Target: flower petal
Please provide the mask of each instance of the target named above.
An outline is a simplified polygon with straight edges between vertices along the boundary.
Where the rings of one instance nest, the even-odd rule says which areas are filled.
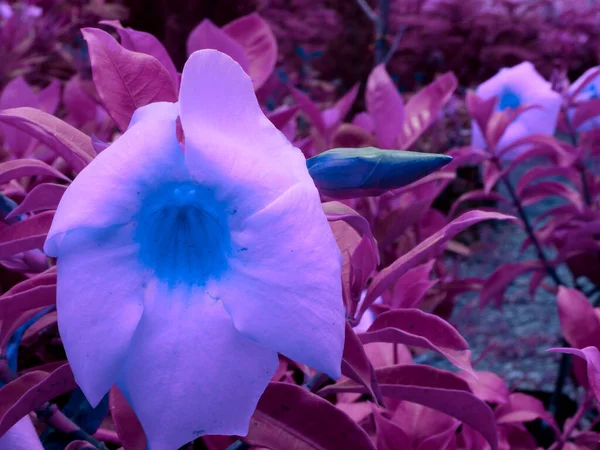
[[[149,450],[175,449],[203,434],[246,435],[250,419],[259,399],[278,366],[278,359],[275,352],[257,345],[236,331],[221,302],[216,301],[200,289],[190,290],[179,288],[170,291],[158,284],[151,283],[148,288],[143,316],[132,342],[125,366],[117,384],[136,413],[146,433]]]
[[[135,125],[137,123],[144,120],[163,120],[176,121],[179,115],[179,110],[178,103],[166,102],[155,102],[139,108],[135,111],[129,124],[128,129]]]
[[[132,241],[133,225],[103,230],[82,229],[68,232],[64,235],[58,252],[57,271],[57,316],[59,330],[67,356],[77,382],[91,405],[95,407],[114,383],[125,358],[130,341],[142,314],[143,306],[143,284],[147,274],[137,262],[138,246]]]
[[[269,206],[244,221],[239,229],[231,228],[234,256],[230,262],[231,278],[220,286],[218,295],[231,315],[235,326],[240,332],[259,344],[276,350],[284,355],[328,374],[333,378],[339,378],[344,340],[345,315],[342,298],[341,277],[342,257],[323,212],[316,188],[308,184],[297,184]]]
[[[81,228],[97,229],[115,225],[128,223],[139,210],[144,198],[144,194],[148,189],[165,182],[187,179],[183,155],[176,137],[175,120],[152,120],[148,119],[137,123],[123,134],[119,139],[96,157],[74,180],[64,194],[56,212],[44,249],[50,257],[58,254],[62,234],[70,230]]]
[[[191,55],[184,68],[179,100],[182,126],[185,137],[185,153],[186,163],[197,183],[214,189],[216,198],[231,205],[231,213],[237,212],[239,216],[248,216],[271,203],[294,184],[300,181],[310,181],[305,158],[300,150],[292,146],[282,133],[272,124],[259,107],[250,78],[237,63],[228,56],[215,50],[200,50]]]

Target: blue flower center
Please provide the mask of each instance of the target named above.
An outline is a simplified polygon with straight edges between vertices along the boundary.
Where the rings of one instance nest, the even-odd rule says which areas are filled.
[[[164,186],[146,198],[137,219],[136,240],[140,245],[140,262],[153,269],[157,277],[171,286],[183,283],[188,285],[203,286],[209,278],[217,277],[227,269],[227,258],[231,245],[227,226],[223,219],[224,215],[215,200],[201,187],[192,183],[179,183]]]
[[[499,99],[498,108],[501,111],[509,108],[514,109],[518,108],[521,104],[521,100],[519,96],[513,91],[509,89],[505,89],[502,93]]]

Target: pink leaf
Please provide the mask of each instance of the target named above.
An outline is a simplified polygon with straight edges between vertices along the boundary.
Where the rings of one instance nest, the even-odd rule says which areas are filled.
[[[350,262],[352,270],[352,283],[355,294],[362,292],[368,279],[377,267],[379,263],[379,253],[377,248],[374,244],[372,237],[368,235],[364,235],[352,254]]]
[[[556,181],[544,181],[531,185],[529,185],[523,188],[520,194],[523,206],[528,206],[551,196],[556,196],[561,197],[574,205],[581,211],[583,210],[583,200],[579,192],[564,183]]]
[[[255,413],[252,418],[248,435],[244,440],[250,445],[271,448],[302,450],[336,450],[342,448],[361,450],[376,450],[366,432],[345,414],[330,403],[302,388],[296,385],[271,381],[260,399]]]
[[[550,177],[562,176],[568,179],[574,176],[574,169],[571,167],[549,166],[538,166],[529,170],[521,176],[516,186],[516,191],[519,196],[521,196],[524,189],[528,187],[533,182],[545,177],[552,176]]]
[[[334,201],[330,202],[322,203],[322,207],[329,222],[344,221],[360,234],[362,236],[369,236],[373,243],[375,248],[377,248],[377,241],[373,238],[369,224],[366,219],[354,210],[343,203]]]
[[[509,125],[517,119],[522,114],[532,109],[539,108],[539,106],[533,105],[525,105],[514,109],[510,109],[495,112],[490,118],[487,128],[484,133],[485,139],[489,150],[493,153],[495,153],[496,147]],[[515,142],[503,149],[503,153],[507,152],[515,146]]]
[[[353,124],[343,123],[334,131],[331,140],[331,147],[336,148],[350,148],[373,147],[377,145],[377,141],[373,135],[361,128]]]
[[[578,129],[582,125],[589,120],[594,118],[600,115],[600,99],[591,99],[577,105],[575,109],[575,112],[571,121],[571,125],[574,129]]]
[[[553,427],[557,432],[557,427],[551,414],[545,410],[543,403],[539,400],[531,396],[520,393],[514,393],[509,396],[509,401],[505,404],[499,406],[495,412],[497,424],[518,424],[532,421],[537,419],[541,419],[545,421]]]
[[[430,280],[430,273],[436,260],[432,260],[424,264],[419,265],[407,271],[395,284],[393,290],[393,295],[391,304],[392,308],[418,308],[427,292],[437,284],[437,280]]]
[[[27,195],[20,205],[5,217],[9,219],[25,213],[36,212],[41,210],[56,209],[61,198],[68,186],[51,183],[44,183],[34,187]]]
[[[49,306],[55,304],[56,300],[56,285],[41,285],[33,288],[27,291],[13,294],[7,293],[0,296],[0,320],[17,316],[29,310]]]
[[[109,34],[99,29],[93,28],[83,28],[82,33],[88,45],[94,82],[101,100],[109,114],[121,131],[126,130],[135,110],[150,103],[162,101],[177,102],[177,95],[175,87],[167,70],[155,57],[146,54],[133,52],[124,48]]]
[[[393,450],[400,449],[409,450],[413,447],[411,441],[404,431],[397,425],[390,420],[382,416],[378,409],[373,408],[373,414],[376,430],[376,436],[377,450]]]
[[[325,135],[327,131],[325,123],[320,108],[305,94],[296,88],[290,87],[290,91],[295,102],[298,106],[308,117],[312,123],[322,135]]]
[[[216,26],[210,19],[205,19],[193,29],[187,40],[187,53],[189,57],[195,51],[203,49],[215,49],[230,56],[233,59],[249,74],[250,63],[244,47],[232,37],[227,34],[224,30]]]
[[[540,262],[536,261],[528,261],[520,263],[506,263],[497,268],[485,282],[480,295],[480,305],[483,307],[493,301],[497,306],[501,305],[505,292],[511,283],[519,276],[529,272],[544,270]]]
[[[497,97],[493,97],[485,100],[478,96],[472,91],[467,91],[466,101],[467,107],[471,116],[478,126],[480,130],[484,131],[488,128],[488,123],[496,107],[497,101]]]
[[[80,440],[76,440],[78,441],[73,441],[69,443],[65,449],[66,450],[86,450],[93,449],[97,448],[93,446],[93,445],[86,441]]]
[[[167,51],[161,42],[152,34],[128,28],[118,27],[116,28],[121,40],[121,44],[125,49],[140,53],[146,54],[155,57],[163,66],[169,75],[177,92],[179,88],[179,75],[173,62]]]
[[[223,27],[223,31],[238,42],[242,46],[249,61],[248,73],[253,82],[255,90],[258,90],[267,80],[273,71],[277,60],[278,49],[276,39],[269,25],[256,12],[252,14],[239,18],[229,23]]]
[[[574,355],[585,360],[587,364],[587,376],[591,391],[596,400],[600,402],[600,352],[597,347],[593,346],[582,348],[581,350],[572,348],[556,348],[550,349],[547,351],[565,353]]]
[[[60,102],[61,84],[59,80],[55,79],[46,87],[38,93],[39,108],[49,114],[55,114],[56,111]]]
[[[33,108],[24,107],[5,110],[0,112],[0,121],[12,125],[42,142],[64,159],[76,171],[80,171],[92,160],[96,153],[92,146],[90,137],[68,124],[54,116]]]
[[[471,363],[471,353],[468,344],[455,328],[445,321],[437,316],[429,314],[417,309],[390,310],[378,315],[366,333],[362,333],[359,337],[363,344],[374,342],[387,342],[425,348],[438,352],[459,368],[473,374]]]
[[[458,81],[453,73],[449,72],[441,76],[421,90],[408,101],[405,110],[405,120],[399,135],[398,144],[399,148],[406,149],[410,148],[415,141],[436,121],[442,109],[451,97],[458,85]]]
[[[0,260],[5,259],[18,253],[37,248],[42,248],[54,216],[54,211],[47,211],[39,214],[4,228],[0,234]]]
[[[423,405],[445,413],[474,428],[484,437],[494,450],[498,450],[496,428],[494,415],[490,407],[471,393],[467,383],[453,374],[449,372],[422,365],[397,365],[376,369],[376,374],[383,395]],[[366,389],[361,385],[351,380],[346,380],[331,386],[326,387],[319,391],[320,395],[325,396],[336,393],[345,392],[365,393]]]
[[[494,373],[490,372],[483,372],[477,371],[475,374],[477,379],[463,372],[455,374],[466,381],[475,395],[482,400],[489,403],[503,404],[508,402],[509,394],[509,390],[503,379]]]
[[[115,385],[109,390],[109,406],[111,415],[118,435],[125,450],[146,450],[147,446],[145,434],[139,421],[133,410],[127,402],[124,396]]]
[[[460,206],[462,206],[462,203],[469,201],[475,201],[490,200],[498,202],[503,202],[508,203],[508,200],[502,195],[498,193],[494,192],[487,192],[484,190],[479,189],[468,192],[462,195],[457,199],[454,202],[448,214],[448,217],[453,217]]]
[[[516,220],[514,217],[494,212],[489,212],[476,210],[467,212],[451,222],[440,230],[427,238],[395,261],[376,275],[373,280],[367,291],[364,303],[361,307],[360,315],[386,290],[390,287],[409,269],[424,262],[429,259],[430,255],[442,248],[443,244],[473,224],[486,220]]]
[[[62,179],[66,181],[71,181],[66,176],[51,166],[37,159],[16,159],[0,163],[0,185],[6,183],[11,180],[32,176],[44,176]]]
[[[344,348],[342,363],[342,374],[347,377],[361,384],[366,387],[371,398],[378,402],[382,403],[381,394],[375,376],[374,370],[365,352],[362,344],[350,325],[346,321],[346,326]]]
[[[326,123],[326,128],[331,129],[337,127],[343,120],[350,110],[356,98],[360,86],[357,84],[351,89],[335,103],[333,107],[323,111],[323,116]]]
[[[290,120],[295,117],[298,111],[298,106],[293,106],[289,107],[285,106],[274,111],[268,114],[267,113],[267,117],[277,128],[281,130],[287,125]]]
[[[366,92],[366,104],[369,115],[374,119],[375,131],[380,148],[394,148],[397,139],[404,123],[404,103],[401,96],[386,70],[384,64],[380,64],[372,70],[367,81]]]
[[[572,103],[577,96],[592,82],[600,75],[600,67],[594,70],[590,70],[588,75],[580,82],[577,88],[573,92],[569,93],[567,100],[567,104]]]
[[[600,319],[596,316],[594,308],[590,302],[582,293],[575,289],[559,286],[558,290],[557,299],[558,312],[562,334],[568,343],[575,348],[582,348],[590,346],[600,346]]]
[[[38,370],[29,372],[10,382],[0,389],[0,435],[2,435],[22,418],[31,411],[41,407],[49,400],[72,390],[77,387],[68,362],[49,373]]]

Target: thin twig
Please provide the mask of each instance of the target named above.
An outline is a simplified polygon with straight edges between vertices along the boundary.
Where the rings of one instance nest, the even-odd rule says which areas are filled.
[[[369,5],[366,0],[356,0],[358,4],[371,21],[375,22],[378,21],[378,17],[376,13],[374,11]]]
[[[406,31],[407,27],[406,25],[402,25],[397,32],[391,45],[384,59],[383,64],[387,64],[393,55],[396,51],[404,33]]]

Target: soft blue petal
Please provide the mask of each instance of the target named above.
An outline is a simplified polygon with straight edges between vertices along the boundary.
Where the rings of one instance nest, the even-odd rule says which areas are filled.
[[[278,366],[278,359],[275,351],[264,348],[245,338],[235,330],[221,302],[214,300],[210,292],[211,288],[171,289],[159,284],[150,284],[146,296],[144,314],[132,342],[127,361],[117,384],[136,413],[145,431],[149,450],[173,450],[204,434],[246,435],[252,414],[259,399]]]
[[[174,122],[179,116],[179,103],[163,102],[155,102],[137,109],[134,113],[130,122],[128,129],[137,123],[143,120],[166,120]]]

